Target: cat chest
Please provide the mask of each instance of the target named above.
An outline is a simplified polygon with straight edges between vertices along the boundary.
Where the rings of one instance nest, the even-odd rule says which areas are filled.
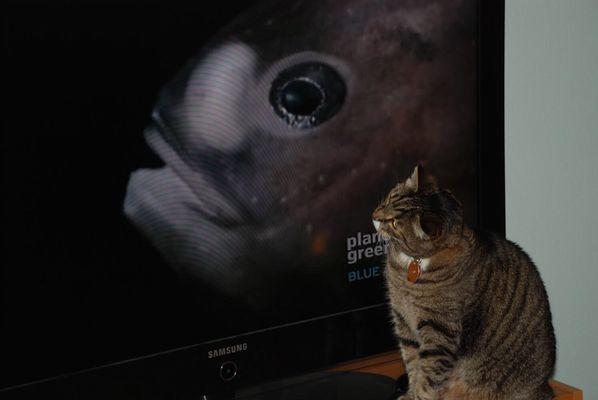
[[[391,305],[394,310],[401,314],[401,315],[411,330],[415,333],[418,322],[419,315],[420,313],[418,309],[415,304],[413,296],[404,296],[398,294],[391,299]]]
[[[424,319],[453,319],[459,317],[462,306],[462,302],[457,293],[449,288],[443,288],[440,292],[432,290],[418,290],[419,288],[405,286],[409,283],[404,283],[403,287],[392,290],[389,297],[392,308],[401,315],[411,330],[416,333],[418,324]]]

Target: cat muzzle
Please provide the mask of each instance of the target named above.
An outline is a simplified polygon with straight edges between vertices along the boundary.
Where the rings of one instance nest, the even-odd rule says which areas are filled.
[[[381,222],[377,220],[373,220],[373,224],[375,228],[376,232],[377,231],[380,229],[381,223]]]

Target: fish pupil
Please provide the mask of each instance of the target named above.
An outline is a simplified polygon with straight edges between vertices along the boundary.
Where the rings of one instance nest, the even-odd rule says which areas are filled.
[[[282,90],[281,105],[289,112],[296,115],[309,116],[324,102],[324,94],[321,88],[313,81],[306,79],[298,79],[290,81]]]

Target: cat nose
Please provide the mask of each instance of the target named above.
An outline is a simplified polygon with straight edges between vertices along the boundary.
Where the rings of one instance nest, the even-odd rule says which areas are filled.
[[[372,221],[376,231],[379,231],[382,221],[385,219],[383,214],[381,210],[378,209],[374,211],[372,215]]]
[[[372,219],[378,221],[383,221],[388,218],[386,218],[382,210],[380,209],[378,209],[374,211],[372,215]]]

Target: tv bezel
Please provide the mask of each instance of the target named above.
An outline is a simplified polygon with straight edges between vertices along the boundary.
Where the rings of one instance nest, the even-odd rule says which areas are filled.
[[[238,388],[268,380],[274,380],[331,367],[335,364],[393,350],[396,345],[392,336],[388,314],[385,303],[358,310],[328,316],[199,344],[89,369],[19,386],[27,391],[51,391],[65,385],[73,388],[94,386],[123,387],[132,376],[142,379],[146,386],[157,387],[175,386],[184,391],[199,394],[230,393]],[[504,136],[504,1],[488,2],[478,0],[478,129],[477,133],[478,159],[478,220],[480,229],[490,230],[505,235]],[[226,382],[219,376],[222,362],[233,360],[239,369],[238,376]],[[208,351],[239,345],[245,348],[222,358],[208,358]]]

